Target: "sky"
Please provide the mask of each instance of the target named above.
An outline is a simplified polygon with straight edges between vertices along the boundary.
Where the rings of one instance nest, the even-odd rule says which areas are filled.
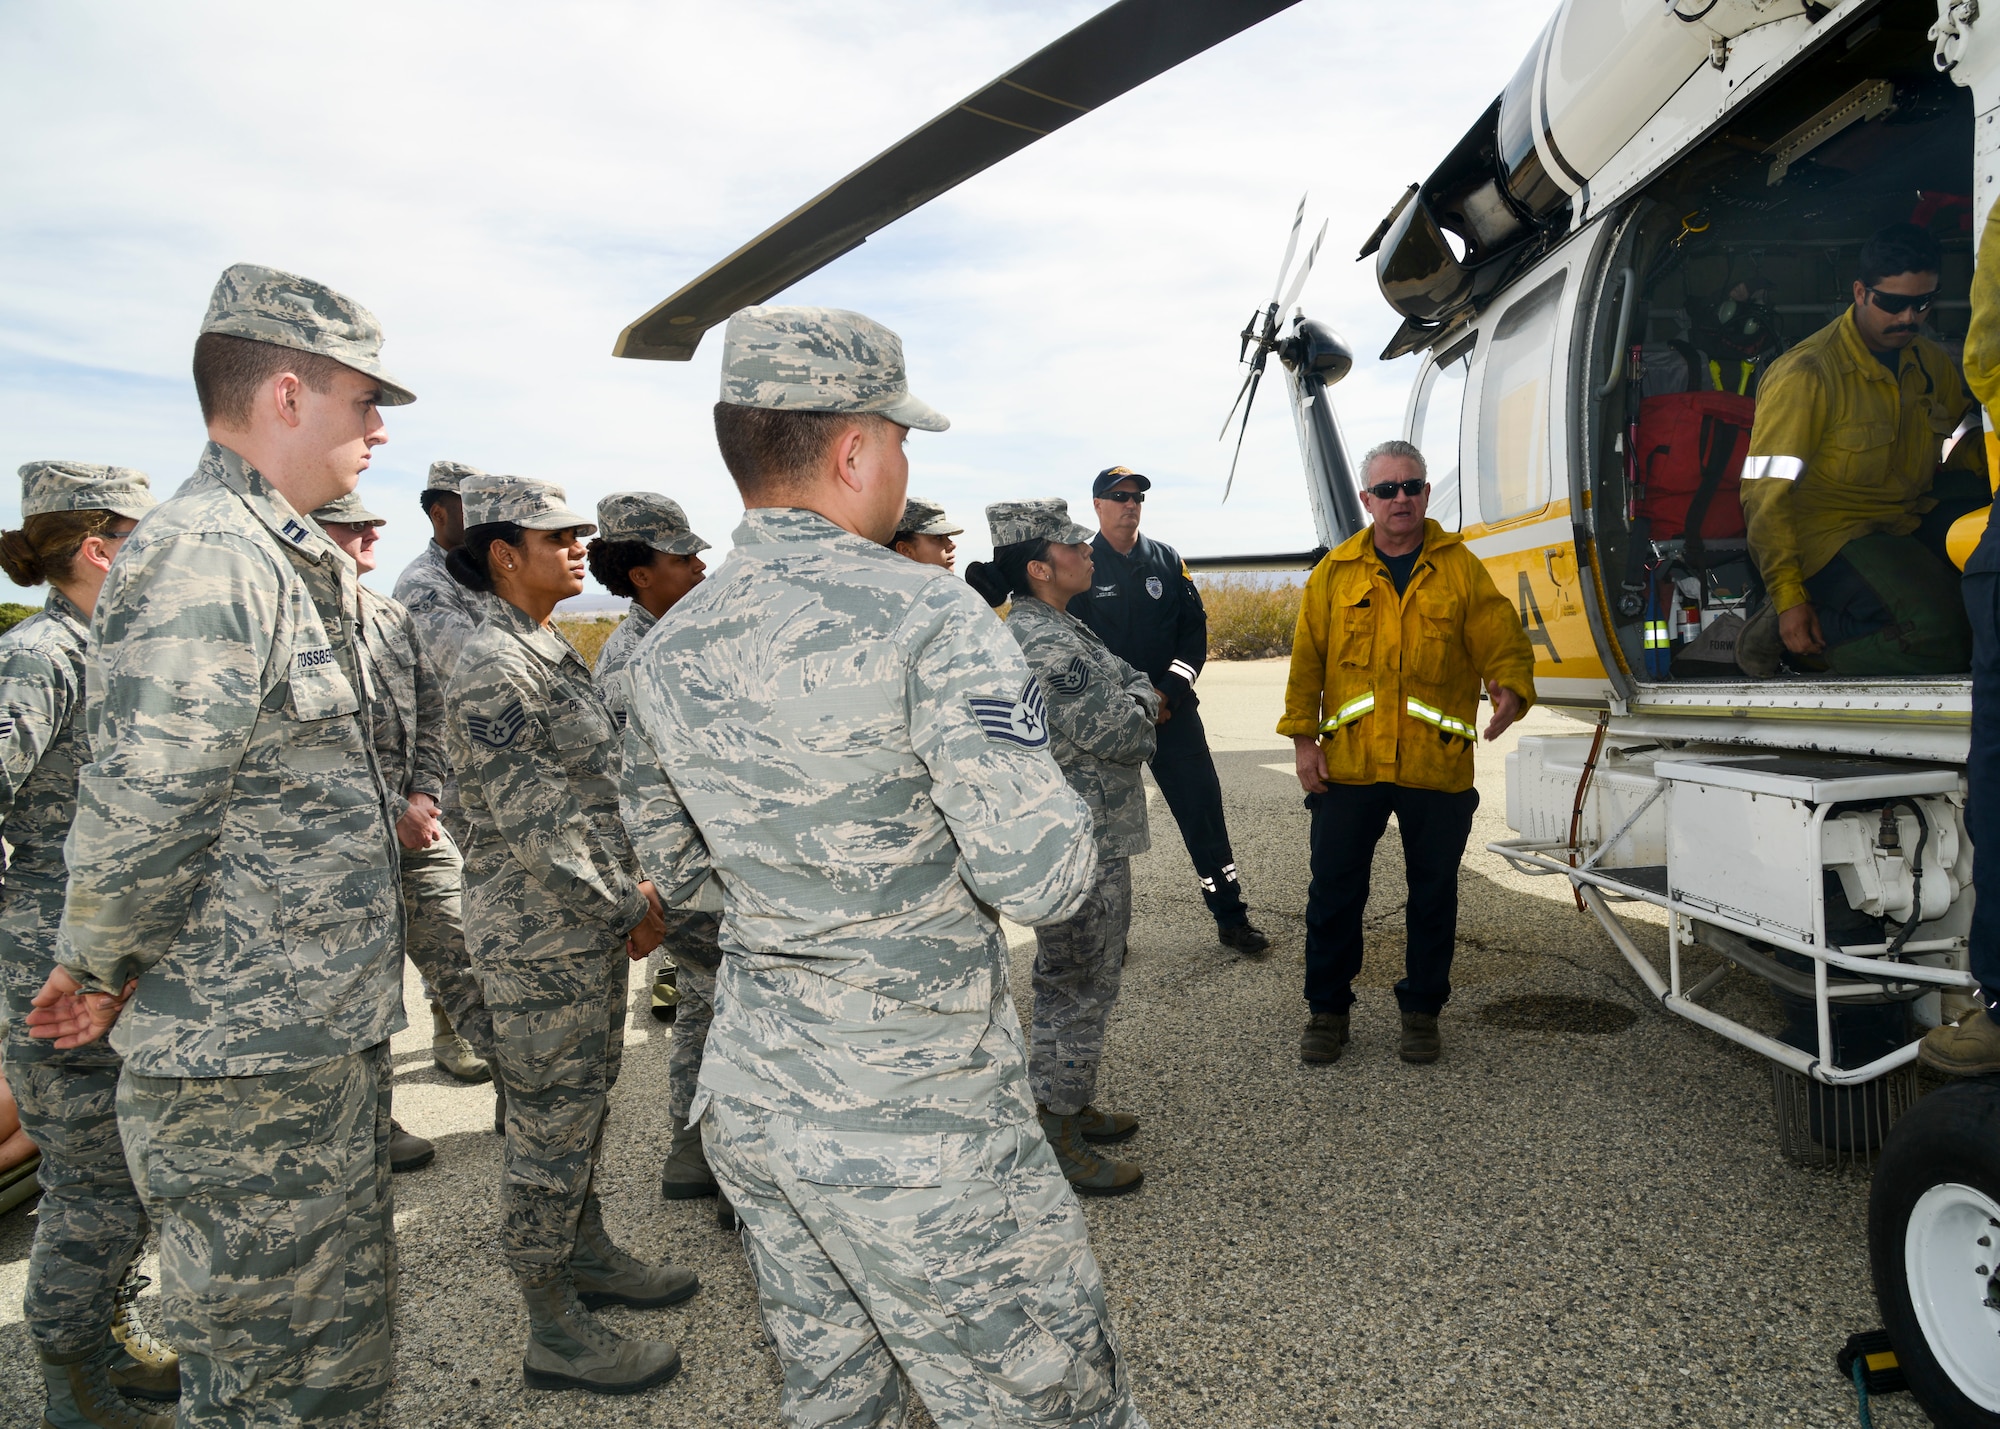
[[[429,537],[415,497],[434,457],[556,481],[580,508],[617,489],[669,493],[722,555],[742,509],[713,445],[719,333],[686,365],[611,358],[619,329],[770,223],[1096,11],[1090,0],[850,0],[836,7],[799,0],[575,0],[560,6],[511,0],[354,0],[340,8],[200,1],[0,0],[0,461],[64,458],[139,466],[166,495],[194,468],[203,439],[187,361],[215,276],[234,261],[310,274],[371,307],[386,328],[385,364],[420,400],[393,410],[362,494],[383,516],[382,589]],[[862,310],[903,335],[913,391],[953,419],[948,434],[911,434],[911,493],[941,501],[967,528],[959,563],[987,554],[983,506],[1007,498],[1063,496],[1088,525],[1091,475],[1121,463],[1155,479],[1143,529],[1194,556],[1306,549],[1315,543],[1291,420],[1269,381],[1253,415],[1233,496],[1222,502],[1230,448],[1216,436],[1242,378],[1236,333],[1270,297],[1292,212],[1309,191],[1307,234],[1331,223],[1301,306],[1345,335],[1361,358],[1333,396],[1354,452],[1398,434],[1418,359],[1375,360],[1397,325],[1357,249],[1409,183],[1425,177],[1507,82],[1553,5],[1305,1],[1091,114],[929,204],[776,298]],[[18,484],[4,484],[0,525],[18,524]]]

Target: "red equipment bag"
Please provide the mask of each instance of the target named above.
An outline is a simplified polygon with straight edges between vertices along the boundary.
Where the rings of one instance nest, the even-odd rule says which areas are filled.
[[[1655,540],[1685,537],[1697,548],[1702,540],[1743,536],[1746,528],[1740,500],[1740,474],[1747,454],[1756,405],[1752,398],[1725,392],[1702,391],[1659,395],[1642,400],[1639,413],[1634,516],[1651,522],[1650,537]]]

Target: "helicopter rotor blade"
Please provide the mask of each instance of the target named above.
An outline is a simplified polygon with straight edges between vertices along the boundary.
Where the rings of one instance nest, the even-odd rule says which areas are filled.
[[[1218,435],[1218,442],[1226,439],[1228,427],[1235,417],[1238,407],[1242,404],[1245,394],[1249,392],[1256,381],[1264,363],[1264,355],[1261,351],[1251,366],[1251,371],[1240,388]]]
[[[1261,359],[1252,369],[1246,391],[1247,397],[1243,411],[1243,419],[1234,451],[1222,502],[1226,503],[1233,489],[1233,482],[1247,429],[1250,412],[1254,404],[1255,391],[1260,380],[1264,365]]]
[[[1290,230],[1282,261],[1273,288],[1272,302],[1276,303],[1295,254],[1298,240],[1304,217],[1309,192],[1303,195]]]
[[[652,308],[621,331],[612,351],[619,357],[689,361],[705,332],[744,306],[761,303],[846,253],[890,223],[1092,110],[1292,5],[1296,0],[1119,0],[848,175]]]
[[[1315,260],[1323,242],[1330,219],[1323,222],[1322,227],[1311,246],[1303,264],[1293,281],[1278,309],[1280,314],[1291,308],[1299,296],[1306,280],[1313,268]]]

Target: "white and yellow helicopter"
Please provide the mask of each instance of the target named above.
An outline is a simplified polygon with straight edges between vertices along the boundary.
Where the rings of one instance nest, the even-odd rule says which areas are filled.
[[[1918,218],[1942,233],[1946,258],[1933,329],[1948,344],[1965,333],[1974,239],[2000,184],[2000,19],[1971,0],[1565,0],[1489,109],[1426,180],[1410,186],[1363,248],[1401,325],[1383,355],[1421,354],[1404,427],[1434,465],[1432,515],[1457,528],[1519,610],[1535,651],[1539,699],[1590,721],[1576,736],[1523,738],[1508,762],[1508,821],[1519,837],[1492,847],[1522,870],[1568,879],[1664,1007],[1770,1058],[1787,1151],[1841,1157],[1882,1147],[1869,1226],[1878,1297],[1912,1389],[1939,1424],[2000,1424],[2000,1087],[1966,1083],[1916,1103],[1915,1042],[1965,995],[1973,852],[1963,816],[1970,680],[1745,679],[1728,654],[1756,580],[1739,525],[1710,532],[1701,513],[1735,484],[1726,460],[1704,461],[1693,538],[1649,516],[1649,459],[1640,425],[1647,397],[1698,388],[1729,395],[1747,413],[1762,363],[1841,312],[1861,242],[1881,224]],[[617,339],[618,356],[686,361],[706,330],[832,261],[901,215],[1131,88],[1297,2],[1293,0],[1121,0],[813,199],[631,324]],[[1327,392],[1353,360],[1339,336],[1291,309],[1297,281],[1242,332],[1250,401],[1272,354],[1280,360],[1322,551],[1361,527],[1353,470]],[[1789,1025],[1776,1036],[1710,1005],[1718,982],[1734,970],[1768,982]],[[1624,901],[1666,910],[1665,965],[1643,951],[1615,910]],[[1307,567],[1318,552],[1190,565]]]

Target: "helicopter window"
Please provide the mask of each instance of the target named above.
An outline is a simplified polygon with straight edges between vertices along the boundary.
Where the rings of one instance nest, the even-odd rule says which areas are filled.
[[[1495,328],[1481,387],[1478,465],[1478,518],[1494,524],[1536,512],[1548,504],[1550,378],[1554,339],[1566,277],[1565,270],[1513,303]]]
[[[1424,452],[1432,485],[1428,514],[1448,530],[1460,530],[1464,521],[1463,496],[1460,481],[1460,438],[1465,392],[1473,346],[1469,343],[1435,364],[1426,375],[1418,398],[1411,440]]]

